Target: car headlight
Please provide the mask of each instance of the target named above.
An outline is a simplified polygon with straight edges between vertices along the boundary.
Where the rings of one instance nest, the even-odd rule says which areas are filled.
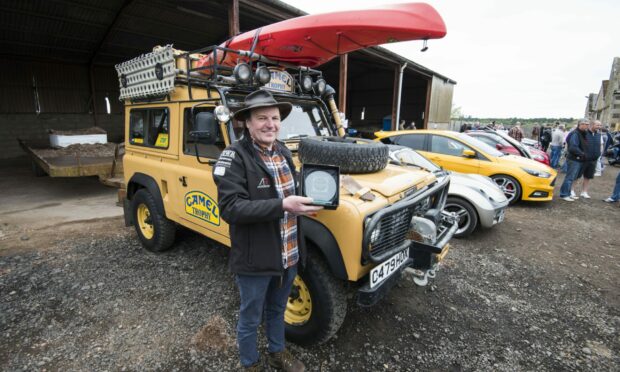
[[[540,161],[545,159],[544,156],[543,156],[539,154],[535,154],[534,156],[533,154],[533,159]]]
[[[523,170],[527,173],[533,176],[543,178],[547,178],[551,177],[551,174],[547,172],[535,170],[536,169],[524,168],[520,168]]]

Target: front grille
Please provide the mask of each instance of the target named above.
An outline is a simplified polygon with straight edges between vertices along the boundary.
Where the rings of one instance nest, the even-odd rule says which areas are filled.
[[[412,215],[412,208],[405,208],[384,216],[383,216],[376,226],[372,233],[379,231],[377,239],[372,239],[370,245],[370,254],[376,257],[381,255],[390,250],[403,244],[410,226]],[[374,238],[374,233],[370,235]],[[372,241],[376,241],[373,245]]]

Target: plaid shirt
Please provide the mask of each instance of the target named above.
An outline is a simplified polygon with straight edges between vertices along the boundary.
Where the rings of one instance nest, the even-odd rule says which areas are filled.
[[[293,176],[290,168],[285,158],[276,150],[269,150],[254,143],[254,147],[269,170],[274,180],[278,196],[282,199],[295,194],[295,186]],[[299,255],[297,237],[297,221],[295,216],[285,211],[284,217],[280,219],[280,229],[282,244],[282,256],[283,268],[293,267],[299,260]]]
[[[520,142],[522,141],[524,134],[521,128],[514,126],[516,127],[511,128],[508,133],[509,136]]]

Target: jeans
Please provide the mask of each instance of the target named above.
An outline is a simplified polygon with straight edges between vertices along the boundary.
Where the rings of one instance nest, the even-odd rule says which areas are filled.
[[[614,201],[620,201],[620,172],[619,172],[616,178],[615,184],[611,197]]]
[[[559,162],[562,151],[562,146],[559,146],[551,145],[551,155],[550,166],[555,169],[557,169],[559,165]]]
[[[292,283],[297,273],[297,265],[284,271],[283,276],[264,276],[236,275],[236,280],[239,290],[241,300],[239,318],[237,329],[237,339],[241,363],[245,368],[259,362],[259,355],[257,345],[257,330],[262,321],[264,314],[265,324],[265,331],[268,342],[268,351],[272,353],[284,350],[285,346],[285,333],[284,314]]]
[[[579,175],[583,166],[583,163],[578,161],[572,160],[567,159],[566,163],[568,164],[567,171],[566,175],[560,189],[560,197],[562,198],[570,196],[572,184]]]

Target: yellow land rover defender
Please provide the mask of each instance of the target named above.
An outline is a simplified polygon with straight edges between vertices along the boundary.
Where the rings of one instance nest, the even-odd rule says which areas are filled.
[[[116,66],[120,85],[120,98],[125,104],[125,139],[124,173],[126,188],[124,207],[126,226],[134,225],[139,238],[146,250],[158,252],[171,248],[174,243],[176,225],[182,225],[226,246],[230,246],[228,226],[220,217],[217,201],[217,189],[212,177],[212,168],[223,150],[242,135],[244,123],[232,119],[231,113],[240,108],[246,95],[258,89],[269,89],[277,100],[291,102],[294,110],[282,123],[279,137],[293,153],[296,162],[340,166],[339,207],[334,210],[321,210],[315,218],[303,217],[303,235],[308,251],[307,263],[294,282],[285,314],[287,339],[300,344],[323,342],[336,333],[345,317],[349,295],[354,292],[357,305],[374,306],[399,279],[403,270],[408,270],[421,285],[435,275],[435,269],[448,250],[448,242],[458,227],[455,217],[442,211],[447,196],[449,175],[441,171],[434,173],[402,164],[395,158],[390,159],[387,146],[381,143],[346,137],[334,99],[334,90],[325,83],[319,70],[272,61],[255,53],[214,46],[191,52],[184,52],[166,46]],[[234,53],[238,55],[238,65],[225,66],[212,63],[196,67],[212,53]]]

